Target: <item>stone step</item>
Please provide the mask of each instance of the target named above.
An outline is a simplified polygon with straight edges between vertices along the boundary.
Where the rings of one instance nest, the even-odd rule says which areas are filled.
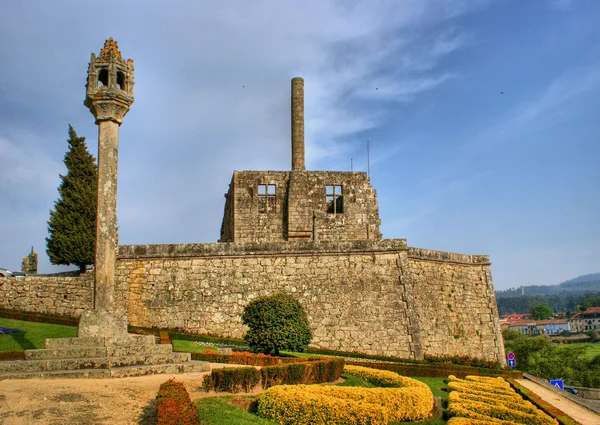
[[[111,369],[115,367],[121,367],[143,365],[162,365],[189,362],[191,357],[190,353],[171,353],[167,354],[145,355],[110,357],[72,358],[55,359],[6,361],[0,362],[0,373],[34,372],[39,371],[43,372],[48,371],[61,371],[83,369]]]
[[[64,338],[45,339],[45,349],[57,349],[83,347],[103,347],[119,345],[120,346],[143,345],[155,345],[155,336],[151,335],[129,335],[125,338],[92,337]]]
[[[172,353],[172,345],[168,344],[160,345],[143,345],[107,346],[78,347],[47,349],[25,350],[25,356],[27,360],[44,360],[55,359],[78,358],[115,357],[141,355],[166,355]]]
[[[189,373],[210,372],[210,367],[208,362],[194,361],[189,362],[157,365],[144,365],[119,367],[108,369],[90,369],[47,371],[15,372],[5,373],[0,371],[0,379],[60,379],[83,378],[99,379],[108,378],[120,378],[160,374],[172,374]]]

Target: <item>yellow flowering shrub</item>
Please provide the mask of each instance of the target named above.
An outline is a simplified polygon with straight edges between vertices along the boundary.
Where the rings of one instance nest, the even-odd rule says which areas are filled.
[[[379,404],[332,398],[298,388],[305,386],[301,385],[290,386],[283,385],[271,387],[259,396],[257,414],[262,417],[272,419],[282,425],[324,425],[334,423],[342,425],[384,425],[388,423],[383,407]]]
[[[422,420],[429,417],[433,407],[433,400],[429,388],[366,388],[308,385],[297,385],[293,386],[275,386],[268,390],[259,397],[258,414],[264,417],[273,419],[282,424],[379,424],[384,425],[390,422]]]
[[[420,387],[429,388],[427,385],[417,380],[405,377],[391,371],[369,368],[360,366],[346,365],[344,367],[344,372],[361,378],[379,387]]]
[[[486,393],[501,394],[512,394],[515,392],[511,388],[499,387],[487,384],[481,383],[472,382],[461,380],[457,380],[455,381],[450,381],[448,384],[448,389],[460,391],[469,392],[473,390]]]
[[[494,402],[508,408],[528,413],[534,412],[539,409],[530,402],[521,398],[518,394],[514,394],[519,398],[499,398],[495,397],[493,398]],[[490,403],[490,396],[484,396],[454,391],[449,396],[449,401],[453,401],[465,403]]]
[[[469,376],[462,380],[450,375],[448,387],[454,390],[450,393],[448,411],[453,417],[449,425],[478,425],[486,423],[494,424],[501,423],[505,424],[546,425],[558,425],[557,421],[540,410],[530,402],[524,400],[511,388],[509,383],[500,378],[489,378]]]
[[[419,381],[401,376],[393,372],[354,366],[345,366],[344,371],[386,388],[366,388],[311,385],[275,386],[269,389],[259,396],[258,411],[259,416],[272,419],[283,425],[323,425],[335,423],[341,425],[386,425],[391,422],[423,420],[431,417],[433,406],[433,394],[427,385]]]
[[[501,377],[489,377],[473,375],[468,375],[470,376],[466,376],[464,380],[469,381],[478,382],[490,385],[507,388],[511,388],[509,383]]]
[[[485,420],[478,419],[457,417],[452,417],[447,423],[447,425],[521,425],[520,423],[490,418],[486,418]]]

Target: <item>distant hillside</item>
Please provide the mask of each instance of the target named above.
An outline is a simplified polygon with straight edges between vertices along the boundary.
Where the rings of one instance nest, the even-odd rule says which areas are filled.
[[[600,292],[600,273],[594,273],[577,277],[563,282],[557,285],[540,285],[524,286],[501,291],[496,291],[496,297],[499,298],[527,296],[545,295],[574,294],[593,293]]]

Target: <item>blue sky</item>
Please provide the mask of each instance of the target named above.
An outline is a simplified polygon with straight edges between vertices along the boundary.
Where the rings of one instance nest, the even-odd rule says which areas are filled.
[[[18,269],[22,258],[35,246],[43,273],[61,269],[50,265],[45,254],[46,223],[57,194],[69,123],[87,140],[90,152],[97,154],[97,131],[91,113],[82,105],[89,54],[98,54],[106,38],[115,37],[124,57],[135,59],[135,102],[120,131],[118,212],[121,244],[216,242],[218,238],[226,192],[233,170],[290,169],[289,87],[292,76],[305,78],[307,169],[349,170],[351,157],[356,170],[366,170],[366,139],[371,143],[371,181],[377,190],[384,238],[406,238],[410,246],[490,256],[496,289],[535,284],[554,284],[579,275],[600,271],[599,181],[600,84],[600,3],[592,0],[471,1],[463,0],[352,1],[200,2],[182,1],[165,2],[10,1],[0,3],[0,193],[0,267]]]

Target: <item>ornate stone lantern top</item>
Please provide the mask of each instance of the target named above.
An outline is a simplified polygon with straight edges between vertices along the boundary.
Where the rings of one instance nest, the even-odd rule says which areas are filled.
[[[95,117],[97,123],[103,121],[113,121],[120,125],[129,108],[134,101],[133,93],[134,81],[134,64],[132,59],[124,61],[118,48],[118,43],[110,37],[105,43],[98,57],[92,52],[88,70],[86,89],[86,98],[84,103]]]

